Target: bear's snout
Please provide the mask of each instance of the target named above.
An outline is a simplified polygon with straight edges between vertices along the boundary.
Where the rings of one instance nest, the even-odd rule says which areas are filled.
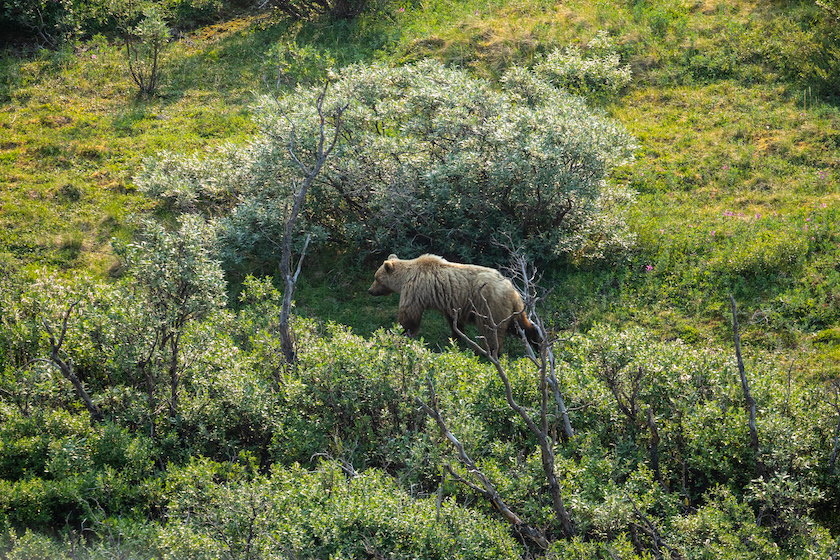
[[[377,281],[375,281],[368,290],[368,293],[373,296],[381,296],[390,294],[392,291],[382,284]]]

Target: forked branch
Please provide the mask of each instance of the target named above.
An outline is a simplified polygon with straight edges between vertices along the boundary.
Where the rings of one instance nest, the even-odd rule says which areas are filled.
[[[64,314],[62,321],[60,333],[57,340],[54,332],[45,319],[43,322],[48,334],[51,347],[50,359],[45,359],[41,358],[30,361],[28,365],[35,362],[44,362],[58,368],[64,377],[71,382],[80,398],[90,412],[92,420],[99,421],[104,420],[104,416],[101,411],[92,400],[85,389],[83,385],[74,372],[72,362],[69,358],[66,360],[61,357],[61,348],[64,343],[67,331],[69,318],[78,302],[74,302],[69,305]]]
[[[574,536],[576,531],[570,515],[566,509],[562,498],[560,486],[554,468],[555,457],[553,447],[555,442],[548,432],[547,409],[548,388],[546,369],[540,368],[540,387],[541,398],[540,421],[541,426],[536,423],[526,409],[517,403],[513,397],[511,384],[499,357],[468,337],[458,328],[456,319],[453,323],[453,328],[458,336],[466,342],[478,353],[484,356],[492,363],[505,387],[505,397],[509,407],[519,415],[537,439],[541,452],[542,465],[555,514],[565,536],[570,538]]]
[[[297,220],[305,202],[310,187],[322,169],[338,142],[342,123],[342,116],[350,104],[335,108],[332,135],[326,133],[327,121],[324,111],[324,103],[328,86],[327,82],[317,100],[317,111],[319,119],[319,133],[314,163],[309,167],[298,158],[295,147],[296,137],[296,126],[292,123],[288,147],[289,156],[301,171],[304,177],[300,186],[292,188],[294,197],[289,215],[286,220],[282,241],[280,271],[284,284],[283,298],[279,324],[282,351],[287,364],[296,361],[296,352],[289,324],[292,302],[303,259],[311,237],[307,237],[295,271],[292,270],[292,244]]]
[[[563,437],[565,442],[573,438],[574,434],[565,402],[560,389],[556,374],[556,361],[553,351],[553,343],[549,337],[542,319],[536,311],[536,306],[541,298],[536,295],[536,270],[528,266],[527,259],[517,251],[513,255],[510,269],[516,279],[521,282],[523,288],[521,294],[529,319],[538,331],[540,337],[539,356],[527,340],[527,335],[521,327],[517,325],[519,333],[525,343],[527,357],[542,371],[546,372],[546,380],[553,393],[557,409],[557,415],[563,420]]]
[[[428,378],[428,384],[431,406],[415,396],[415,400],[425,413],[436,422],[441,432],[456,450],[459,459],[470,474],[477,480],[478,484],[458,476],[450,466],[446,465],[448,472],[459,482],[482,494],[516,530],[520,534],[530,539],[543,549],[547,549],[549,544],[544,534],[538,529],[526,523],[514,512],[507,505],[490,480],[475,464],[455,435],[449,430],[436,405],[437,398],[432,381]]]
[[[756,421],[756,402],[751,394],[748,380],[745,372],[745,368],[741,353],[740,338],[737,314],[737,307],[733,296],[730,293],[730,298],[733,326],[733,337],[737,363],[744,396],[749,413],[749,429],[752,448],[758,474],[764,478],[765,472],[763,463],[760,459],[759,452],[759,442]]]

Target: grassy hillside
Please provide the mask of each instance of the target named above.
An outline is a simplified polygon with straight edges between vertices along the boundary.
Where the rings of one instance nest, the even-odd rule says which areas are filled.
[[[248,9],[176,37],[166,46],[158,95],[139,97],[120,45],[100,35],[57,51],[10,49],[0,54],[0,270],[6,290],[0,292],[0,391],[0,557],[75,557],[75,545],[91,558],[143,552],[146,557],[383,557],[387,554],[434,557],[529,557],[533,553],[480,496],[454,481],[468,472],[443,468],[458,460],[412,399],[429,397],[425,377],[435,378],[442,411],[511,504],[550,535],[550,558],[661,557],[665,550],[692,557],[806,558],[811,550],[838,553],[837,469],[827,467],[837,426],[840,335],[840,22],[813,1],[655,1],[429,0],[383,3],[378,11],[347,21],[290,21],[277,12]],[[250,106],[258,94],[316,80],[326,66],[378,61],[399,65],[431,57],[495,83],[510,65],[531,66],[555,48],[586,47],[601,29],[610,33],[633,80],[620,94],[589,99],[591,106],[623,124],[638,140],[635,161],[616,170],[611,180],[636,191],[628,225],[637,240],[629,252],[604,259],[570,259],[541,271],[547,295],[539,311],[557,337],[558,371],[578,436],[557,447],[556,467],[579,530],[577,539],[563,540],[544,497],[537,443],[506,405],[505,388],[488,363],[451,344],[442,317],[424,317],[422,345],[381,331],[395,323],[397,298],[372,298],[365,292],[381,259],[330,245],[307,255],[296,297],[301,364],[294,369],[277,364],[279,295],[274,286],[244,275],[276,275],[273,262],[228,272],[229,303],[184,331],[182,414],[167,417],[149,385],[166,386],[164,348],[146,378],[142,350],[154,337],[139,326],[146,312],[137,284],[125,295],[114,245],[133,240],[139,216],[174,221],[163,206],[141,194],[133,180],[144,159],[166,151],[187,154],[248,140],[256,131]],[[32,365],[51,350],[42,320],[58,326],[71,296],[79,302],[67,337],[74,364],[108,421],[95,425],[56,371]],[[740,309],[741,340],[758,403],[763,459],[751,451],[732,347],[730,293]],[[517,400],[538,411],[537,378],[518,348],[505,363]]]
[[[138,100],[121,50],[101,39],[72,49],[22,58],[4,56],[2,90],[3,251],[10,262],[105,273],[113,263],[108,244],[113,235],[125,235],[127,216],[150,208],[135,192],[131,180],[142,158],[166,150],[188,153],[227,141],[241,141],[252,131],[247,104],[274,79],[270,46],[290,43],[295,54],[307,47],[339,64],[383,58],[401,62],[432,56],[492,78],[510,64],[526,64],[555,47],[584,45],[603,28],[616,38],[623,60],[633,68],[634,83],[620,97],[602,102],[605,111],[626,125],[641,144],[636,163],[619,176],[639,192],[631,227],[638,233],[637,251],[618,266],[584,263],[582,268],[557,272],[575,286],[577,306],[563,311],[582,326],[616,311],[678,335],[687,328],[711,335],[725,290],[733,290],[754,311],[780,310],[791,327],[766,342],[772,346],[802,345],[801,335],[835,326],[835,315],[808,307],[833,307],[838,283],[833,272],[837,168],[838,116],[834,99],[838,63],[824,26],[813,25],[820,9],[807,3],[636,3],[608,5],[584,2],[556,3],[447,3],[385,8],[379,15],[347,23],[286,23],[269,13],[250,14],[191,33],[168,46],[160,96]],[[805,229],[810,218],[825,223],[813,243]],[[640,299],[648,310],[640,315],[619,301]],[[608,308],[586,293],[598,290],[610,299]]]

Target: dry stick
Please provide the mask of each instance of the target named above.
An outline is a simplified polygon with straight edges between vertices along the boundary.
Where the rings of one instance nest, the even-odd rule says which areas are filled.
[[[570,516],[564,505],[558,480],[554,468],[554,461],[553,440],[548,434],[547,429],[540,429],[530,416],[526,410],[513,399],[511,384],[497,355],[486,350],[458,329],[457,320],[453,322],[453,328],[458,336],[472,346],[474,350],[487,358],[494,366],[505,387],[505,395],[509,406],[520,416],[537,439],[540,446],[542,463],[555,513],[562,527],[564,535],[570,538],[575,535],[575,529]],[[541,378],[541,396],[542,402],[541,411],[543,427],[547,425],[546,411],[547,387],[546,371],[544,367],[540,370]]]
[[[523,299],[530,312],[532,322],[538,330],[541,339],[540,348],[540,354],[539,359],[528,341],[526,334],[522,328],[517,324],[517,328],[524,342],[528,358],[542,371],[548,370],[547,381],[552,390],[563,424],[565,441],[574,438],[574,432],[571,425],[567,408],[559,388],[559,383],[556,376],[556,362],[551,343],[549,341],[547,332],[540,317],[535,312],[537,298],[532,295],[531,290],[533,275],[527,275],[525,258],[518,254],[515,258],[515,264],[518,268],[514,273],[521,277],[524,284]]]
[[[287,363],[293,363],[297,357],[289,326],[292,300],[304,255],[310,238],[307,236],[307,241],[298,263],[296,273],[292,272],[291,256],[292,250],[292,239],[297,219],[301,211],[310,187],[328,159],[338,142],[340,133],[342,116],[349,104],[336,108],[333,138],[328,139],[325,133],[326,121],[323,105],[329,83],[326,83],[317,100],[317,109],[319,120],[319,134],[315,163],[310,167],[301,162],[295,152],[295,138],[296,128],[293,122],[288,147],[288,154],[305,176],[300,188],[293,187],[294,199],[289,217],[286,222],[283,236],[280,269],[284,282],[284,295],[281,309],[279,330],[282,351]]]
[[[835,468],[836,460],[838,453],[838,446],[840,443],[840,380],[835,380],[830,385],[834,400],[833,402],[828,401],[829,405],[838,413],[838,421],[834,435],[834,444],[829,463],[829,474],[833,474]]]
[[[65,312],[62,323],[61,332],[57,342],[54,332],[46,321],[42,321],[49,335],[49,339],[51,347],[51,354],[49,360],[45,359],[34,359],[28,363],[38,362],[42,361],[55,366],[61,371],[62,375],[72,383],[77,393],[82,400],[89,411],[93,420],[100,421],[104,419],[104,416],[100,410],[94,403],[73,371],[72,362],[70,359],[66,361],[60,357],[61,346],[63,345],[68,327],[68,321],[73,309],[79,302],[75,302],[69,305]]]
[[[752,447],[757,470],[760,476],[764,476],[764,467],[759,457],[759,442],[756,424],[756,401],[751,395],[748,381],[746,374],[741,352],[740,339],[737,315],[737,307],[733,296],[730,293],[730,299],[733,322],[733,333],[736,356],[743,392],[749,411],[749,428]]]
[[[477,467],[460,442],[446,425],[435,404],[437,399],[431,379],[427,380],[431,401],[433,406],[429,406],[418,397],[414,399],[427,415],[435,420],[441,432],[450,442],[456,450],[460,461],[464,464],[468,472],[481,483],[478,485],[457,475],[450,465],[444,465],[448,472],[459,482],[484,495],[487,500],[491,502],[506,520],[511,523],[520,534],[529,538],[542,548],[547,549],[549,545],[548,541],[542,532],[526,523],[514,512],[509,508],[492,483],[481,470]]]

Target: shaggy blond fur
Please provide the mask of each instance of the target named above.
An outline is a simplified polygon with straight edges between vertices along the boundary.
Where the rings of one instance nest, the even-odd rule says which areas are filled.
[[[501,351],[505,334],[514,321],[525,331],[530,342],[536,345],[539,341],[539,332],[527,318],[522,300],[510,281],[501,275],[497,270],[475,265],[452,263],[436,255],[423,255],[415,259],[403,260],[392,254],[375,273],[374,281],[368,291],[371,295],[379,296],[397,293],[401,294],[398,315],[398,321],[410,337],[416,336],[425,309],[436,309],[445,316],[455,337],[455,325],[462,333],[466,321],[475,323],[490,352],[496,356]]]

